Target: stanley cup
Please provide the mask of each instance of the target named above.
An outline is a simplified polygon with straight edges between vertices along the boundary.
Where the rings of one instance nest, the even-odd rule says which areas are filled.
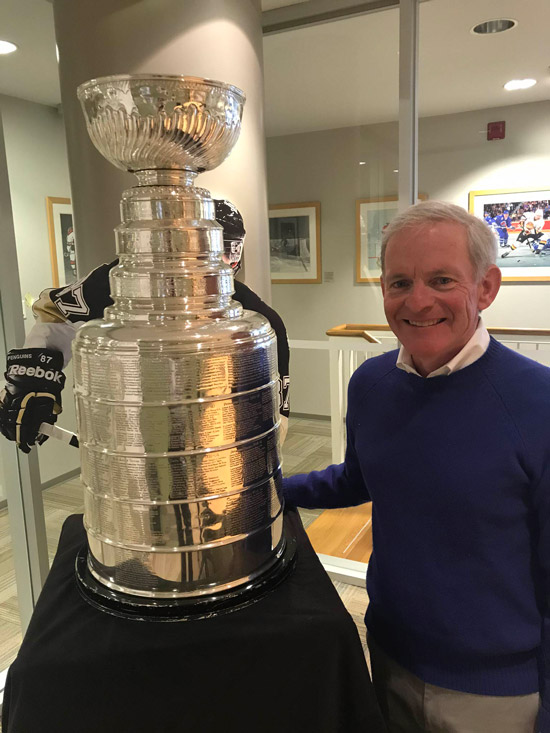
[[[91,321],[80,329],[73,345],[75,384],[85,502],[84,520],[88,538],[88,569],[97,581],[115,591],[155,599],[203,597],[246,586],[274,567],[284,553],[279,432],[276,338],[268,320],[233,301],[233,271],[222,261],[223,239],[209,191],[192,185],[197,173],[215,168],[228,156],[239,135],[244,97],[239,88],[200,78],[123,75],[89,81],[77,89],[91,139],[101,154],[117,167],[135,173],[138,185],[122,193],[121,222],[115,231],[119,265],[110,272],[112,305],[101,320]]]

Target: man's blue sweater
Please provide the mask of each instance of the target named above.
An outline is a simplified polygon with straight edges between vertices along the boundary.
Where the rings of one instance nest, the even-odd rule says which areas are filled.
[[[370,633],[387,654],[426,682],[465,692],[497,696],[529,694],[539,690],[539,671],[543,709],[538,719],[542,731],[550,730],[550,691],[543,686],[550,667],[550,623],[547,618],[550,581],[550,370],[491,340],[487,352],[473,364],[448,376],[424,379],[396,368],[396,351],[367,361],[354,374],[349,385],[346,461],[322,471],[285,478],[284,490],[286,501],[297,506],[330,508],[354,505],[372,500],[374,549],[366,576],[370,602],[365,619]]]

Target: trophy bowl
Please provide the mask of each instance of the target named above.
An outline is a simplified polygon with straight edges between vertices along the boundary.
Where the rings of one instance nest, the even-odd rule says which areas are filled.
[[[118,168],[132,172],[163,169],[184,170],[200,173],[218,167],[229,154],[239,136],[245,96],[240,89],[226,83],[186,76],[141,75],[115,75],[91,80],[79,86],[77,93],[83,109],[88,131],[93,144],[106,159]]]

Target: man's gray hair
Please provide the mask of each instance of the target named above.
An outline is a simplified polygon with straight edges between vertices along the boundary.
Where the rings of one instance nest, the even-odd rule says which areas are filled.
[[[485,222],[469,213],[460,206],[442,201],[424,201],[410,207],[392,220],[383,233],[381,248],[381,268],[384,275],[385,254],[388,242],[390,238],[405,229],[416,228],[431,222],[455,222],[463,226],[466,230],[470,259],[472,263],[476,280],[480,280],[491,265],[495,264],[498,250],[495,234]]]

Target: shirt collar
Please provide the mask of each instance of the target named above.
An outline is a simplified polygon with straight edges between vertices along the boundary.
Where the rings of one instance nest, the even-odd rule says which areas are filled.
[[[489,334],[480,317],[476,330],[470,339],[465,345],[450,361],[428,374],[427,378],[439,376],[447,376],[470,365],[479,359],[485,352],[489,346],[490,338]],[[420,376],[414,365],[412,357],[401,345],[397,359],[396,366],[406,372]]]

